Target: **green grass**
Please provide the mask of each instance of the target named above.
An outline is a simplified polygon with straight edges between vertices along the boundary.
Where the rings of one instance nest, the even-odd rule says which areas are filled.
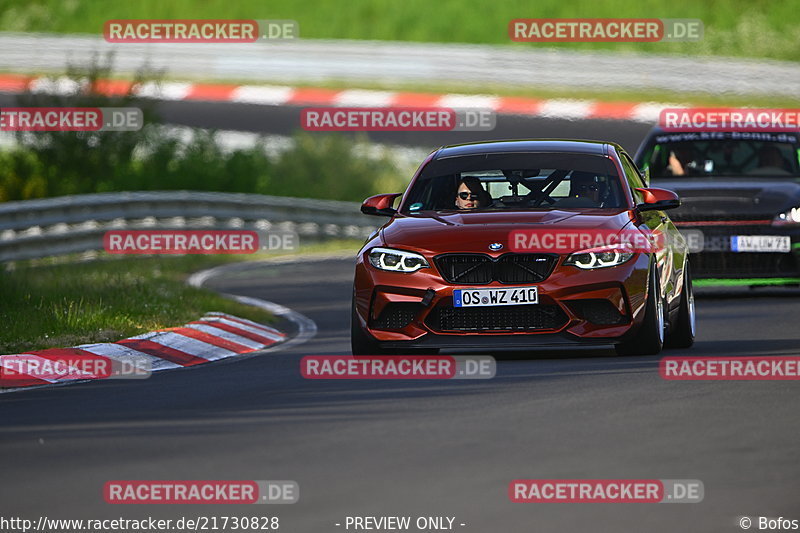
[[[599,2],[595,0],[539,0],[535,2],[520,0],[442,0],[432,3],[427,0],[304,0],[236,0],[194,0],[140,0],[136,2],[102,2],[90,0],[5,0],[0,17],[0,30],[75,33],[101,33],[104,21],[111,19],[207,19],[211,18],[292,19],[299,22],[301,38],[398,40],[403,41],[511,44],[507,31],[509,20],[516,18],[700,18],[705,24],[705,39],[696,43],[518,43],[512,45],[523,47],[544,46],[588,50],[612,50],[697,55],[715,55],[800,60],[800,13],[795,2],[780,2],[769,0],[614,0]]]
[[[134,335],[162,328],[179,326],[196,319],[209,311],[221,311],[264,323],[274,319],[268,312],[226,299],[208,290],[187,286],[185,280],[192,272],[243,259],[263,259],[265,255],[251,256],[193,256],[132,257],[106,257],[90,262],[64,262],[65,258],[18,263],[14,269],[3,273],[0,278],[0,354],[18,353],[22,351],[55,347],[67,347],[90,342],[111,342]],[[338,240],[302,247],[303,253],[357,250],[361,242],[350,240]]]
[[[736,279],[716,279],[711,278],[707,279],[703,279],[693,280],[694,286],[703,287],[730,286],[732,287],[751,286],[789,285],[787,284],[800,284],[800,278],[758,278]]]

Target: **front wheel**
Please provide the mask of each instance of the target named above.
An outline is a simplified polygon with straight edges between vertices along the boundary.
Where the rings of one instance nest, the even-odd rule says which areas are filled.
[[[435,348],[414,348],[392,349],[381,348],[378,343],[361,328],[355,306],[354,299],[351,306],[351,351],[352,355],[376,356],[383,355],[435,355],[439,353],[439,349]]]
[[[666,346],[669,348],[690,348],[694,343],[696,331],[696,322],[695,301],[691,274],[688,260],[687,260],[684,273],[683,287],[678,315],[677,319],[667,338]]]
[[[666,321],[665,304],[660,292],[660,285],[657,267],[654,263],[651,270],[649,287],[644,320],[639,329],[633,337],[615,346],[616,354],[625,356],[634,355],[658,355],[664,346]]]

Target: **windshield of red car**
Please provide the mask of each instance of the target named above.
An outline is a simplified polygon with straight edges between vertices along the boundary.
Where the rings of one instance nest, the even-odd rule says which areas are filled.
[[[626,206],[624,193],[615,167],[609,158],[599,155],[563,153],[497,153],[440,158],[430,162],[415,181],[401,210],[404,214],[413,214],[425,211],[438,211],[466,209],[497,210],[598,208],[618,209]],[[463,207],[466,200],[474,200],[470,208]],[[465,199],[460,204],[457,199],[460,190]]]

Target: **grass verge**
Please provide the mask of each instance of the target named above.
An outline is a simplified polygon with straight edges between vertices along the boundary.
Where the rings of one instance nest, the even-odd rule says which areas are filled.
[[[111,342],[134,335],[162,328],[178,326],[198,318],[208,311],[221,311],[264,323],[275,320],[271,313],[226,299],[211,291],[188,286],[185,282],[190,274],[199,270],[241,260],[241,256],[190,256],[127,257],[113,258],[102,256],[98,260],[87,262],[63,262],[64,258],[16,263],[14,270],[0,274],[0,324],[0,354],[18,353],[22,351],[57,347],[67,347],[90,342]],[[300,254],[357,250],[361,242],[350,240],[337,240],[301,247]],[[264,259],[264,255],[253,255],[246,259]]]
[[[170,2],[151,0],[112,3],[89,0],[5,0],[0,16],[0,30],[100,34],[105,21],[113,19],[292,19],[299,22],[301,38],[322,39],[349,39],[510,44],[508,22],[516,18],[696,18],[704,21],[704,37],[700,42],[616,43],[557,43],[558,47],[582,50],[640,51],[653,53],[732,56],[800,60],[800,35],[797,31],[800,14],[795,2],[771,2],[767,0],[717,0],[709,3],[692,0],[610,0],[603,2],[592,0],[540,0],[534,3],[518,0],[438,0],[434,10],[428,0],[361,0],[350,2],[331,0],[273,0],[266,2],[259,0],[174,0]],[[536,44],[523,43],[515,46],[532,47]]]

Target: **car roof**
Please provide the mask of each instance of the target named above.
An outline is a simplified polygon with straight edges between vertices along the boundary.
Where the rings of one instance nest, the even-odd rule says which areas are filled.
[[[485,141],[446,146],[439,149],[433,159],[438,159],[461,156],[476,155],[492,153],[513,153],[528,152],[532,153],[561,152],[597,155],[606,155],[608,145],[619,151],[623,151],[622,147],[614,143],[603,141],[559,139],[528,139],[526,140],[509,140]]]
[[[654,141],[655,137],[662,135],[673,135],[677,137],[683,135],[687,136],[686,142],[711,140],[691,137],[693,135],[705,133],[719,133],[729,135],[733,132],[728,131],[710,132],[684,131],[667,131],[659,125],[654,125],[644,137],[635,153],[634,160],[637,164],[641,164],[641,159]],[[798,132],[794,131],[788,132],[766,132],[753,129],[740,133],[753,134],[776,135],[792,135],[795,140],[795,146],[800,146],[800,140],[798,140]],[[741,141],[764,140],[763,136],[759,139],[740,138]],[[679,142],[679,138],[674,138],[673,142]]]
[[[713,130],[709,131],[688,130],[686,131],[669,131],[658,125],[653,125],[644,138],[647,139],[657,135],[672,134],[687,134],[708,133],[712,134],[717,133],[722,133],[726,134],[735,133],[744,133],[751,134],[758,133],[781,134],[797,135],[798,131],[794,130],[790,131],[766,131],[762,129],[755,128],[744,130],[738,130],[734,132],[728,130],[722,131]],[[751,140],[749,139],[741,139],[744,140]]]

